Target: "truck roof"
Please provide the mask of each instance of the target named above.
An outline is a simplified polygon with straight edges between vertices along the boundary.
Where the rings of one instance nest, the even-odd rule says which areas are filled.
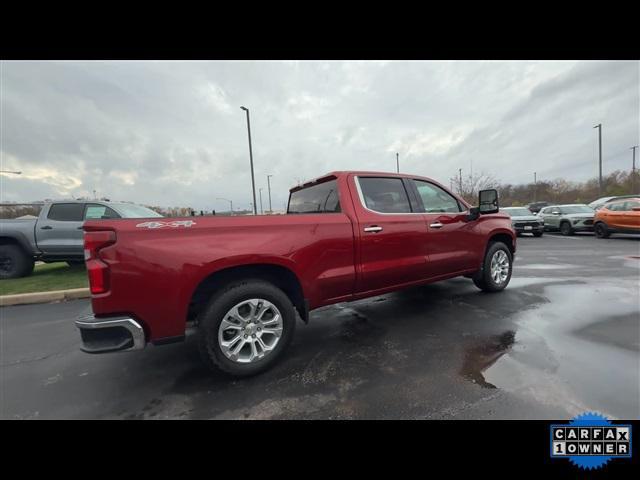
[[[354,170],[348,171],[333,171],[321,176],[305,182],[290,189],[290,193],[296,191],[314,184],[319,183],[331,177],[343,177],[349,175],[371,175],[389,177],[394,177],[403,178],[408,177],[422,179],[440,184],[431,178],[412,174],[391,172]]]

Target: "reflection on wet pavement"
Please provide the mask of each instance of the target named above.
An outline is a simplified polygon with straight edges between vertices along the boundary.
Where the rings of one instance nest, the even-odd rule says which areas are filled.
[[[486,382],[516,394],[526,395],[544,403],[563,405],[571,412],[597,410],[615,418],[638,418],[640,414],[640,364],[638,346],[640,332],[638,312],[638,283],[626,280],[611,280],[606,283],[565,279],[568,283],[538,285],[548,302],[515,314],[513,319],[516,326],[516,342],[508,352],[500,352],[485,373]]]
[[[515,338],[515,331],[508,331],[500,335],[491,337],[485,342],[479,345],[474,346],[468,349],[460,373],[464,377],[486,388],[496,388],[496,386],[486,381],[482,373],[491,366],[503,355],[510,349],[514,342]]]

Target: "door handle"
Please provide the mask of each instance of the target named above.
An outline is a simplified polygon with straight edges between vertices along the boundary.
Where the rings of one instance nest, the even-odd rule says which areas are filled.
[[[83,228],[83,226],[79,226],[78,228],[77,226],[77,230],[82,230]]]
[[[44,226],[40,228],[43,230],[50,230],[54,228],[50,226],[49,226]]]
[[[383,228],[379,226],[371,226],[369,227],[365,227],[364,230],[366,232],[378,232],[383,230]]]
[[[434,222],[436,223],[431,223],[429,226],[432,228],[439,228],[443,227],[443,224],[439,222]]]

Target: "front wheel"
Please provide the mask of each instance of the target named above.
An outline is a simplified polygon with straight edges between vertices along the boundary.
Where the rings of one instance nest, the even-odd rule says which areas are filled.
[[[574,234],[573,228],[572,228],[570,223],[568,222],[563,222],[560,226],[560,231],[563,236],[569,236]]]
[[[481,269],[476,274],[473,278],[474,284],[483,291],[488,292],[497,292],[503,290],[509,283],[512,273],[513,256],[507,246],[501,242],[493,242],[489,247],[486,252]]]
[[[543,235],[543,231],[533,232],[534,237],[541,237]]]
[[[290,300],[284,292],[270,283],[260,280],[248,280],[233,284],[214,295],[199,319],[199,335],[198,342],[200,354],[208,366],[234,376],[244,377],[260,373],[272,366],[281,356],[292,339],[295,328],[295,310]]]
[[[605,224],[604,224],[600,222],[596,224],[594,229],[596,237],[602,239],[608,238],[610,235],[610,233]]]

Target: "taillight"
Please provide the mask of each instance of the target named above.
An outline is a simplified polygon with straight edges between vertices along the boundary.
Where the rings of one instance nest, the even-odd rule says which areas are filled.
[[[109,289],[109,266],[98,257],[99,250],[116,242],[116,235],[114,231],[86,231],[84,234],[84,253],[88,275],[91,294],[106,293]]]

